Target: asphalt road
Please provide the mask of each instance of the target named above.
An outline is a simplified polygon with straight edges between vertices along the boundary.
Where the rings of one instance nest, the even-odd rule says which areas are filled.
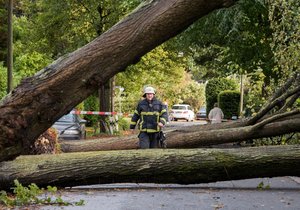
[[[57,210],[61,209],[70,210],[76,209],[91,210],[103,209],[108,210],[154,210],[158,209],[173,210],[214,210],[218,209],[231,210],[250,210],[254,209],[265,210],[281,210],[283,209],[300,210],[300,177],[278,177],[276,178],[262,178],[233,181],[219,182],[206,184],[190,185],[177,185],[171,184],[167,185],[155,184],[119,184],[99,185],[83,186],[66,189],[60,192],[64,201],[74,202],[84,199],[86,205],[80,206],[67,206],[63,207],[55,206],[45,206],[38,208],[45,210]]]

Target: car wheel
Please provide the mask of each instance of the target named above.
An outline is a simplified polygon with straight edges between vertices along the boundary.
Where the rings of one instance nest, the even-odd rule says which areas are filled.
[[[82,125],[81,128],[81,132],[80,139],[86,139],[86,136],[85,125]]]
[[[81,134],[81,139],[86,139],[86,131],[83,131]]]
[[[187,122],[190,122],[192,119],[190,115],[187,119]]]

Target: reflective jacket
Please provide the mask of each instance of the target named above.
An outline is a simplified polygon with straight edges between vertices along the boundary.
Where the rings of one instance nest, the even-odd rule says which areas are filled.
[[[139,102],[137,107],[131,120],[130,127],[130,129],[134,129],[138,123],[138,129],[141,131],[150,133],[159,132],[160,128],[157,123],[161,122],[164,126],[166,124],[167,120],[167,115],[166,106],[162,104],[163,103],[158,100],[154,98],[153,99],[150,104],[146,99],[145,99]]]

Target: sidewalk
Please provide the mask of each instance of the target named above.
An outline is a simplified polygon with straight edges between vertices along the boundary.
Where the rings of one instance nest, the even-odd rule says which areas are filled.
[[[39,209],[47,210],[60,209],[70,210],[68,209],[82,209],[91,210],[95,209],[116,210],[154,210],[158,209],[175,210],[206,210],[224,209],[228,210],[263,209],[267,210],[272,209],[276,210],[289,209],[300,209],[300,177],[278,177],[276,178],[262,178],[220,182],[213,183],[192,185],[160,184],[113,184],[84,186],[76,187],[62,191],[62,198],[67,201],[75,202],[81,199],[85,200],[85,206],[69,206],[65,207],[45,206]]]

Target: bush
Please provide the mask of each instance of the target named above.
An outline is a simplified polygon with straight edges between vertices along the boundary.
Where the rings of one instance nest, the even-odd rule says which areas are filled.
[[[120,131],[124,131],[129,129],[130,127],[130,118],[125,118],[121,117],[121,119],[120,117],[118,121],[119,129]]]
[[[227,90],[225,91],[220,92],[218,96],[219,106],[222,110],[224,114],[224,118],[227,119],[231,119],[233,115],[234,116],[239,116],[239,112],[240,96],[240,92],[238,91]]]
[[[233,80],[225,78],[216,78],[209,80],[206,86],[206,92],[205,90],[206,100],[206,109],[208,114],[213,107],[214,103],[218,102],[218,95],[221,91],[230,90],[237,90],[238,88],[238,87],[237,83]]]
[[[92,111],[100,109],[99,108],[99,100],[96,94],[94,94],[90,96],[84,101],[84,110],[88,111]],[[97,123],[99,122],[99,115],[86,115],[85,114],[84,119],[87,120],[87,124],[86,125],[90,127],[90,126],[95,127],[97,127]]]
[[[7,71],[6,67],[3,66],[3,62],[1,62],[0,65],[0,101],[6,94],[7,86],[6,82],[7,84]]]

